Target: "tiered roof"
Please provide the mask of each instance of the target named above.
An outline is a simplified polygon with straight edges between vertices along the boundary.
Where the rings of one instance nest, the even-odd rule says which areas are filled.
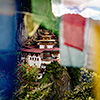
[[[28,49],[24,48],[26,49],[21,49],[21,51],[26,52],[37,53],[41,53],[45,51],[59,51],[59,48],[55,47],[56,48],[45,49],[33,48],[28,47],[30,48]]]
[[[50,32],[49,30],[45,30],[45,29],[42,30],[42,29],[39,29],[37,30],[37,35],[38,35],[37,39],[35,40],[36,43],[38,43],[38,42],[53,42],[54,43],[56,40],[55,39],[52,39],[53,36],[55,36],[53,32]],[[20,49],[21,51],[23,51],[23,52],[31,52],[31,53],[41,53],[45,51],[59,51],[59,48],[58,47],[54,47],[54,48],[44,48],[44,49],[37,48],[37,46],[26,46],[26,44],[23,49]],[[47,37],[51,39],[41,39],[41,38],[46,38]],[[29,39],[31,43],[31,40],[34,40],[33,38]],[[38,37],[40,37],[38,38]],[[27,40],[27,41],[29,41]],[[41,38],[40,38],[41,37]]]

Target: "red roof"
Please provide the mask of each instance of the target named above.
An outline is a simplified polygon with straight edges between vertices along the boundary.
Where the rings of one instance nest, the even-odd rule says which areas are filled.
[[[36,48],[36,46],[24,46],[24,47],[29,49]]]
[[[21,51],[28,52],[36,53],[40,53],[44,51],[44,50],[33,48],[35,49],[21,49]]]
[[[45,49],[33,48],[26,49],[22,49],[19,51],[29,52],[36,53],[40,53],[44,51],[59,51],[59,48],[55,47],[57,48]]]

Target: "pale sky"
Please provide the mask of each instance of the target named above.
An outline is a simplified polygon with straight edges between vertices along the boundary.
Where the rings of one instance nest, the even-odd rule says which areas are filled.
[[[77,13],[83,16],[84,17],[89,18],[90,17],[97,20],[100,20],[100,0],[62,0],[58,2],[56,1],[58,0],[52,0],[52,10],[55,16],[61,16],[68,13],[74,14],[72,13],[77,14]]]

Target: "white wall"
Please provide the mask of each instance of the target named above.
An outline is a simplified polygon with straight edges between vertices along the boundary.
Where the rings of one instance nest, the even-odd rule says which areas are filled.
[[[44,49],[45,47],[45,45],[39,45],[40,50],[41,49]]]
[[[53,48],[53,45],[47,45],[47,48]]]
[[[50,64],[52,62],[50,61],[41,61],[42,64]]]
[[[34,66],[35,64],[39,69],[41,66],[41,60],[40,56],[36,57],[37,56],[28,56],[28,58],[27,59],[30,66]]]

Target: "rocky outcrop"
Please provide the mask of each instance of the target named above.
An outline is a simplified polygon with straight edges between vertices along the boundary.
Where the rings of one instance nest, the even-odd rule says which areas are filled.
[[[48,68],[47,67],[47,71],[49,74],[49,78],[50,82],[53,82],[53,87],[52,85],[50,95],[48,99],[49,100],[59,100],[63,98],[64,98],[64,93],[67,89],[69,92],[71,88],[70,81],[70,77],[67,71],[67,69],[56,62],[52,62],[51,64],[47,66]]]
[[[63,70],[62,74],[60,75],[59,80],[56,81],[57,88],[58,92],[59,90],[60,98],[64,97],[64,94],[65,90],[70,90],[70,78],[66,70]]]

